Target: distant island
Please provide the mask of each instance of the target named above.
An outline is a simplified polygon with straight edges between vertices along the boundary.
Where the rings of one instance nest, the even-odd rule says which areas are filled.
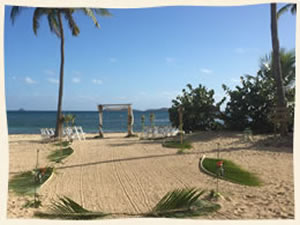
[[[165,107],[161,107],[163,108],[153,109],[141,110],[137,109],[133,109],[134,112],[146,112],[144,113],[151,112],[168,112],[168,109],[170,108]],[[105,109],[105,111],[127,111],[127,109],[126,108],[122,109],[115,109],[111,108],[109,109]]]
[[[168,112],[168,109],[170,108],[164,107],[157,109],[152,109],[142,110],[138,110],[134,109],[134,111],[145,112]]]

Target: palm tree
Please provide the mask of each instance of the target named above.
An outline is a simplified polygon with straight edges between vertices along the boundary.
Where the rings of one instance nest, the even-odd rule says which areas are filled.
[[[275,79],[277,92],[277,113],[278,117],[282,118],[279,123],[280,123],[280,132],[281,136],[286,136],[287,134],[287,120],[284,119],[287,118],[286,112],[287,114],[287,105],[286,101],[284,88],[283,84],[281,67],[280,60],[279,49],[280,49],[278,37],[277,15],[277,4],[275,3],[271,3],[271,29],[272,45],[273,53],[272,57],[273,61],[272,65],[273,75]]]
[[[280,11],[279,9],[277,13],[277,18],[278,18],[283,14],[289,10],[290,10],[292,14],[296,14],[297,10],[297,4],[290,4],[292,3],[284,5],[281,9],[280,7]]]
[[[280,57],[280,61],[282,73],[283,84],[285,88],[285,89],[294,88],[295,82],[295,51],[294,49],[287,51],[286,49],[282,48],[281,48],[279,52]],[[274,83],[274,88],[276,88],[274,81],[274,77],[272,74],[272,69],[271,65],[273,64],[272,53],[272,51],[270,54],[266,54],[264,57],[260,58],[260,69],[257,73],[263,74],[266,79],[270,82]]]
[[[294,118],[295,96],[295,50],[286,51],[285,49],[280,49],[280,59],[282,74],[283,85],[285,93],[287,103],[288,113],[288,125],[289,129],[287,130],[292,130],[294,125]],[[276,83],[274,78],[272,69],[271,65],[273,64],[272,59],[272,54],[269,54],[264,57],[260,59],[260,69],[257,74],[259,75],[268,82],[271,88],[270,90],[276,90]],[[276,93],[273,94],[274,103],[277,102],[277,98]]]
[[[60,48],[61,52],[61,57],[59,87],[59,93],[57,109],[57,115],[56,126],[55,137],[61,137],[62,131],[63,120],[62,109],[63,85],[64,79],[64,29],[62,19],[63,15],[68,24],[73,36],[78,36],[80,32],[79,28],[74,20],[73,15],[76,11],[81,11],[92,19],[97,28],[100,28],[100,26],[95,15],[95,13],[102,16],[107,16],[111,15],[108,10],[104,9],[76,8],[42,8],[38,7],[34,9],[33,18],[33,30],[36,36],[39,25],[39,21],[42,16],[47,16],[47,18],[50,30],[52,32],[61,40],[61,44]],[[15,6],[11,8],[11,13],[10,15],[12,23],[14,24],[16,18],[24,8]]]

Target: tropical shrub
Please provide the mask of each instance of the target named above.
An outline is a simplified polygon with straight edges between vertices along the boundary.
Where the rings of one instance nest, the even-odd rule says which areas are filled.
[[[234,90],[231,90],[230,88],[223,84],[223,88],[229,97],[229,101],[227,103],[224,114],[222,114],[222,118],[224,121],[225,127],[231,130],[237,130],[242,131],[246,129],[250,129],[257,133],[258,132],[262,133],[273,132],[276,127],[276,122],[274,119],[276,108],[277,97],[275,80],[272,74],[272,58],[270,54],[259,60],[261,61],[260,70],[258,71],[256,76],[246,75],[241,78],[241,85],[236,86]],[[287,52],[282,48],[280,54],[284,88],[286,93],[286,99],[288,103],[288,124],[289,130],[293,130],[294,118],[295,84],[295,58],[294,51]]]
[[[241,77],[241,86],[236,86],[236,90],[231,90],[225,85],[223,85],[224,90],[226,91],[230,98],[230,100],[227,104],[225,110],[224,122],[226,127],[231,130],[237,130],[242,131],[248,128],[254,131],[269,132],[274,131],[274,126],[272,120],[271,114],[274,109],[274,91],[270,89],[273,87],[264,79],[259,75],[255,77],[254,76],[246,75],[245,77]]]
[[[178,109],[180,106],[184,108],[183,115],[183,129],[186,133],[191,131],[202,130],[215,130],[220,125],[216,120],[220,112],[220,105],[224,102],[225,98],[220,101],[219,103],[215,103],[214,96],[214,90],[209,90],[204,86],[200,84],[197,88],[193,88],[191,84],[187,84],[187,90],[185,89],[182,90],[182,95],[176,97],[176,99],[172,100],[173,105],[169,110],[169,117],[171,122],[174,127],[179,127],[179,120]]]

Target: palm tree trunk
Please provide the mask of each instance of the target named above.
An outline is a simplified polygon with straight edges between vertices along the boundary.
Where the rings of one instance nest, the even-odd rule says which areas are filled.
[[[273,57],[273,61],[272,65],[273,69],[273,75],[275,79],[276,83],[277,91],[277,117],[282,119],[279,120],[280,126],[280,132],[281,136],[286,136],[287,134],[287,120],[285,120],[286,115],[285,114],[286,108],[287,108],[284,89],[283,84],[281,67],[279,49],[280,49],[279,44],[277,26],[277,10],[276,3],[271,3],[271,31],[272,39]],[[281,115],[278,114],[283,114]]]
[[[64,33],[61,15],[60,11],[58,12],[59,26],[60,30],[61,48],[61,56],[60,73],[59,92],[58,100],[57,113],[56,128],[55,133],[55,137],[61,137],[62,133],[63,118],[62,113],[62,103],[63,91],[64,65]]]

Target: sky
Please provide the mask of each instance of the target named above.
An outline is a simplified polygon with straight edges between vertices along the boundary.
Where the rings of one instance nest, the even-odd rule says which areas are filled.
[[[214,89],[216,102],[226,96],[221,84],[234,88],[240,81],[240,76],[247,74],[255,75],[259,68],[259,59],[271,52],[270,9],[269,3],[259,5],[224,7],[180,6],[132,9],[110,9],[111,17],[97,17],[102,28],[97,29],[90,18],[79,12],[75,13],[74,17],[80,29],[80,33],[78,37],[73,37],[65,22],[65,69],[63,103],[63,110],[90,110],[97,111],[97,104],[121,103],[132,103],[134,109],[144,110],[151,108],[170,107],[176,96],[182,93],[182,89],[189,83],[195,88],[200,84],[204,85],[208,89]],[[17,110],[21,108],[28,110],[56,110],[58,98],[58,86],[60,62],[60,40],[50,31],[46,17],[42,17],[37,35],[33,34],[32,23],[33,9],[29,8],[23,11],[12,25],[10,17],[11,6],[6,6],[5,11],[4,40],[4,54],[6,101],[7,110]],[[288,50],[295,49],[295,42],[296,16],[288,12],[281,17],[278,23],[280,46]]]

